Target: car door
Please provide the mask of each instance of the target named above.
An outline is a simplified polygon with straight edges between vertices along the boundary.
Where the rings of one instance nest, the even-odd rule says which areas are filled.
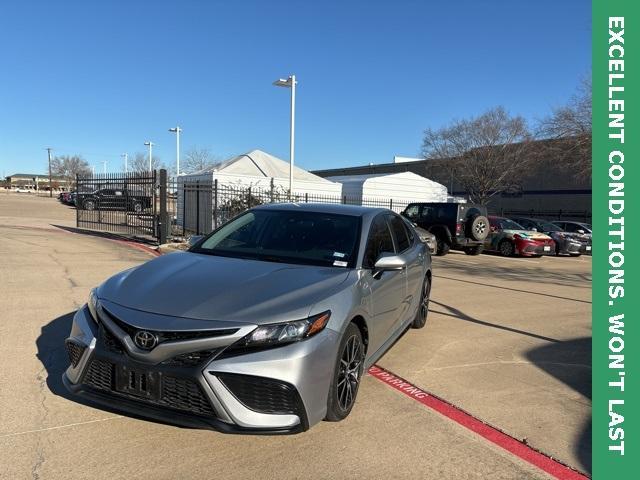
[[[412,305],[417,305],[416,297],[420,297],[423,278],[423,264],[425,252],[421,245],[416,245],[414,236],[403,219],[399,216],[391,213],[388,217],[389,223],[393,234],[396,253],[402,256],[406,261],[405,272],[406,270],[406,291],[404,300],[399,313],[398,326],[406,321],[408,317],[412,312]]]
[[[363,268],[367,270],[366,281],[370,290],[370,313],[371,317],[370,346],[372,352],[377,351],[391,335],[399,318],[403,300],[406,295],[406,270],[374,272],[374,263],[384,254],[395,254],[395,248],[392,234],[387,219],[387,213],[381,213],[372,220],[369,232],[363,260]]]

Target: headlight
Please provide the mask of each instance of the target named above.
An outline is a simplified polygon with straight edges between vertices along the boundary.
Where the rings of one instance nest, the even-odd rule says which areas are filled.
[[[87,305],[90,312],[93,318],[93,320],[97,322],[98,318],[97,313],[97,300],[96,289],[92,289],[89,295],[89,297],[87,301]]]
[[[234,348],[272,346],[290,343],[302,340],[310,337],[318,333],[324,329],[330,317],[330,310],[308,318],[304,320],[260,326],[235,345]]]

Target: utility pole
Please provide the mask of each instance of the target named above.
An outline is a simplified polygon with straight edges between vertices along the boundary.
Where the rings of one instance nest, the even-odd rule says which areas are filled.
[[[52,182],[51,163],[51,152],[52,148],[48,147],[46,149],[48,153],[48,165],[49,181],[49,185],[50,197],[52,197]]]
[[[178,126],[169,129],[169,133],[170,132],[176,133],[176,176],[180,176],[180,168],[179,170],[180,164],[180,134],[183,130]]]
[[[128,173],[128,153],[125,153],[120,156],[124,158],[124,161],[125,173]]]
[[[146,141],[145,143],[144,141],[144,145],[149,147],[149,171],[151,171],[153,170],[152,165],[152,149],[154,145],[154,143],[150,141]]]

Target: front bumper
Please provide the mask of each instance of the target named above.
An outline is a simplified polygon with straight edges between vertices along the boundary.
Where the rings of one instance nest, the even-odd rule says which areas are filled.
[[[559,254],[580,255],[586,252],[586,248],[587,244],[583,242],[576,241],[571,239],[564,239],[564,241],[559,242],[559,246],[558,251]]]
[[[227,346],[206,350],[201,362],[197,355],[180,355],[167,360],[147,362],[139,352],[130,351],[128,342],[123,342],[109,327],[111,323],[101,315],[99,325],[94,321],[87,308],[83,307],[75,315],[70,336],[66,342],[71,364],[63,376],[63,382],[70,392],[90,399],[99,404],[141,416],[188,427],[207,428],[230,433],[297,433],[322,420],[326,414],[326,402],[337,351],[338,333],[328,329],[305,341],[271,349],[231,356],[225,352]]]
[[[555,255],[555,244],[553,240],[540,240],[520,239],[516,239],[515,243],[516,247],[516,254],[524,256],[530,256]]]

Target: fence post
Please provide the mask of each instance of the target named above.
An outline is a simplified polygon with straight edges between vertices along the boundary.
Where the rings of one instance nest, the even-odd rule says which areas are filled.
[[[308,203],[308,192],[305,192],[305,203]]]
[[[74,201],[76,209],[76,228],[80,227],[79,223],[80,221],[80,211],[81,207],[80,202],[81,204],[79,175],[77,173],[76,175],[76,196]]]
[[[200,182],[198,179],[196,182],[196,235],[200,235]]]
[[[187,192],[186,183],[187,182],[183,181],[182,203],[182,233],[184,237],[186,234],[186,206],[187,198],[186,194]]]
[[[274,191],[275,187],[274,183],[274,179],[275,178],[271,177],[270,184],[270,203],[273,203],[274,201]]]
[[[390,202],[389,210],[390,208],[392,211],[393,207],[393,200],[391,197]]]
[[[251,184],[248,188],[247,206],[249,208],[251,208],[252,198],[252,191]]]
[[[218,228],[218,179],[214,179],[214,228]]]
[[[163,244],[167,242],[168,230],[167,198],[167,173],[166,169],[160,169],[160,174],[159,178],[160,184],[160,208],[158,226],[158,235],[159,243]]]
[[[345,204],[346,204],[346,195],[343,195],[342,203]]]

